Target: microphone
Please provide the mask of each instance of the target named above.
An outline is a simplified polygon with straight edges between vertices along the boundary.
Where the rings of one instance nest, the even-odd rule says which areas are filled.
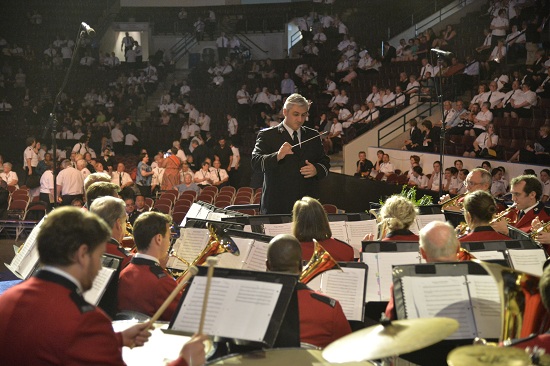
[[[448,56],[453,53],[449,51],[445,51],[437,48],[431,48],[431,52],[432,51],[445,56]]]
[[[82,21],[81,25],[88,35],[89,36],[94,38],[96,33],[94,29],[90,27],[87,23],[83,22]]]

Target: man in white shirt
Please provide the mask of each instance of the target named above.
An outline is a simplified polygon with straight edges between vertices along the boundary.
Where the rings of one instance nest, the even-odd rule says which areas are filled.
[[[210,169],[210,176],[212,180],[212,185],[216,186],[219,188],[228,185],[229,177],[229,176],[226,170],[221,168],[221,164],[219,160],[214,160],[213,164],[213,168]]]
[[[232,151],[233,155],[233,158],[231,162],[231,169],[229,173],[230,177],[230,185],[236,187],[234,186],[238,186],[239,180],[239,175],[238,171],[240,162],[240,154],[239,149],[230,139],[228,142]]]
[[[58,201],[63,205],[70,205],[74,199],[78,199],[82,200],[84,191],[83,190],[84,180],[80,171],[71,166],[71,160],[65,159],[61,164],[62,169],[57,176],[56,185],[57,183]]]
[[[395,172],[395,170],[394,165],[390,162],[390,158],[388,154],[384,154],[383,157],[383,161],[381,165],[380,163],[380,168],[379,172],[380,172],[384,173],[385,177],[387,177]]]
[[[115,127],[111,130],[111,139],[113,144],[113,148],[116,154],[120,154],[119,155],[123,153],[124,145],[124,135],[121,129],[121,127],[120,123],[116,123]]]
[[[433,169],[434,169],[428,183],[428,189],[438,192],[440,188],[441,170],[441,164],[438,160],[433,163]]]
[[[521,87],[523,92],[515,94],[512,98],[510,102],[511,108],[511,116],[514,118],[531,118],[531,108],[536,106],[537,101],[537,97],[536,93],[530,90],[530,85],[528,82],[524,82]]]
[[[15,186],[17,190],[18,187],[19,189],[18,182],[18,177],[16,173],[17,172],[12,171],[12,164],[8,162],[7,162],[3,164],[3,171],[0,175],[0,179],[1,179],[6,182],[8,186]]]
[[[434,75],[434,70],[432,65],[430,64],[429,63],[427,58],[423,58],[421,62],[422,62],[422,66],[419,80],[421,81],[426,80],[428,71],[431,74],[429,75]]]
[[[122,162],[117,165],[117,170],[112,173],[112,177],[111,182],[119,186],[121,190],[120,191],[120,195],[124,197],[128,197],[134,191],[130,188],[134,183],[129,173],[125,172],[125,166]]]
[[[237,135],[238,131],[238,122],[232,115],[228,113],[226,117],[227,119],[227,128],[230,139],[233,136]]]
[[[80,159],[76,162],[76,166],[77,170],[79,170],[83,177],[83,179],[84,179],[92,173],[90,171],[87,167],[87,163],[84,159]]]
[[[487,97],[484,101],[485,102],[489,102],[490,104],[490,110],[494,110],[497,106],[503,99],[505,95],[505,94],[499,91],[498,90],[497,82],[495,81],[491,81],[489,85],[489,91]]]

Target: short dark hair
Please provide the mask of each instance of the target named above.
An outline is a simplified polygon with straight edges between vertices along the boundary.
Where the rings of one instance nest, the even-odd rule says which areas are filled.
[[[535,192],[535,198],[538,202],[542,194],[542,185],[536,176],[532,175],[521,175],[514,178],[510,181],[511,186],[515,185],[523,181],[525,184],[523,191],[527,194],[530,194],[531,192]]]
[[[96,247],[105,242],[111,237],[111,230],[105,222],[99,216],[75,207],[65,206],[52,211],[47,217],[41,227],[37,239],[38,250],[41,263],[47,265],[52,265],[65,266],[73,264],[73,256],[81,245],[88,245],[89,251],[93,251]]]
[[[142,214],[134,221],[133,230],[134,240],[138,251],[146,251],[149,247],[153,237],[158,234],[165,236],[169,230],[168,231],[165,224],[171,224],[172,220],[170,216],[159,212],[150,211]]]
[[[431,121],[427,120],[424,120],[422,123],[422,125],[428,129],[432,129],[433,126]]]
[[[411,169],[415,172],[420,175],[424,174],[423,173],[422,166],[421,168],[418,164],[417,166],[415,166]]]
[[[101,197],[108,196],[117,197],[120,190],[119,186],[113,183],[109,182],[98,181],[90,185],[86,191],[86,198],[88,207],[90,207],[94,200]]]
[[[300,242],[294,236],[287,234],[279,234],[270,241],[267,254],[267,260],[270,271],[294,273],[301,270],[302,258],[302,252]]]

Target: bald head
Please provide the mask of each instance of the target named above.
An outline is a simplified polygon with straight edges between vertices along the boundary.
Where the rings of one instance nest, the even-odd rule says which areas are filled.
[[[267,271],[282,272],[297,274],[301,273],[302,254],[300,242],[293,236],[288,234],[281,234],[276,236],[270,241],[267,256]]]
[[[433,221],[424,227],[420,232],[420,250],[423,258],[428,262],[434,262],[457,261],[457,253],[460,247],[454,228],[449,223],[438,221]]]

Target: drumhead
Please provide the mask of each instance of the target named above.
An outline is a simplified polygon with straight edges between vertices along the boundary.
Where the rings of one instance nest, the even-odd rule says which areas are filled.
[[[257,365],[264,366],[278,366],[282,365],[303,366],[308,366],[331,365],[322,358],[322,350],[305,349],[297,348],[281,348],[262,351],[256,351],[244,354],[232,355],[227,356],[211,361],[206,365],[232,365],[253,366]],[[369,365],[376,365],[368,361],[363,362],[354,362],[337,364],[342,366]]]

